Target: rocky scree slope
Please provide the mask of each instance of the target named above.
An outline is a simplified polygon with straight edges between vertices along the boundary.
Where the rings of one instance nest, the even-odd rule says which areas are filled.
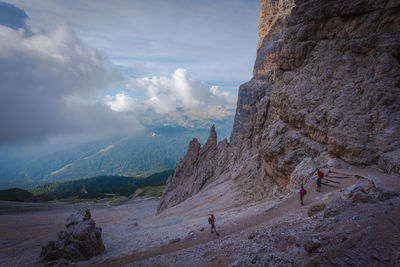
[[[257,54],[252,80],[240,87],[234,126],[230,143],[225,140],[216,145],[215,129],[211,130],[210,138],[202,148],[195,139],[190,143],[187,155],[176,165],[174,176],[170,177],[159,207],[158,212],[181,202],[204,188],[229,180],[234,181],[232,191],[233,205],[280,195],[295,188],[306,181],[315,167],[335,167],[350,168],[356,166],[375,168],[387,173],[400,174],[400,0],[367,1],[363,0],[261,0],[259,31],[260,39],[257,48]]]
[[[230,233],[228,225],[217,224],[221,232],[221,236],[206,243],[199,243],[195,246],[181,246],[181,250],[163,254],[156,254],[134,263],[139,266],[152,266],[163,265],[186,266],[255,266],[398,266],[400,262],[400,230],[399,226],[400,210],[399,184],[392,188],[391,183],[395,181],[395,176],[378,174],[368,170],[351,170],[353,178],[349,178],[338,188],[325,187],[322,193],[311,190],[313,185],[306,186],[309,191],[305,199],[305,205],[301,207],[297,194],[293,194],[289,197],[266,210],[261,211],[243,220],[230,221],[234,226]],[[207,234],[197,231],[201,235]],[[365,177],[357,175],[362,173]],[[186,241],[182,240],[181,245]]]

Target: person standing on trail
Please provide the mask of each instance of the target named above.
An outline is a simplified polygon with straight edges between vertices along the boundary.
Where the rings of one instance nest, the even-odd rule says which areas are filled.
[[[324,176],[324,174],[317,168],[316,172],[317,174],[317,182],[316,180],[317,186],[317,190],[315,191],[320,192],[321,192],[321,189],[322,179]]]
[[[211,233],[213,233],[215,229],[215,232],[218,236],[219,234],[216,229],[215,226],[215,222],[216,220],[213,214],[210,214],[209,219],[208,217],[208,221],[211,226]]]
[[[303,200],[304,195],[306,194],[306,190],[304,189],[303,184],[301,184],[301,188],[299,192],[300,195],[301,205],[304,205]]]

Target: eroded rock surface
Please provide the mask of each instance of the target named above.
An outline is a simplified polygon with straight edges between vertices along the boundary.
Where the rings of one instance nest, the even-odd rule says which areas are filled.
[[[72,214],[66,221],[66,230],[57,233],[58,239],[57,241],[50,241],[46,246],[42,247],[41,255],[42,259],[48,263],[66,263],[87,260],[101,253],[105,250],[101,235],[102,231],[101,227],[97,227],[91,216],[90,209],[78,211],[76,214]]]
[[[307,197],[310,201],[303,206],[299,205],[297,196],[293,195],[291,201],[281,202],[274,208],[267,212],[263,211],[258,216],[267,216],[263,219],[269,221],[243,228],[236,228],[229,234],[222,233],[220,238],[183,249],[173,254],[159,255],[134,263],[139,266],[176,265],[212,265],[237,267],[242,266],[400,266],[400,199],[397,191],[388,191],[390,187],[381,188],[377,185],[380,179],[374,180],[359,178],[353,185],[323,193],[328,198],[324,201],[321,193],[308,193]],[[359,193],[366,194],[374,202],[354,202],[353,197]],[[307,214],[310,207],[318,207],[310,218]],[[392,192],[386,194],[390,199],[380,200],[381,192]],[[296,209],[288,212],[286,205],[292,206]],[[274,216],[268,212],[277,211]]]
[[[230,150],[229,145],[226,139],[217,144],[217,135],[214,126],[211,126],[210,135],[203,147],[195,137],[190,143],[186,155],[178,163],[175,167],[174,175],[168,178],[166,187],[157,210],[158,213],[168,207],[176,205],[201,190],[206,185],[218,178],[220,174],[226,171],[225,167],[229,166],[228,162],[232,160],[232,153],[229,153]]]
[[[252,80],[240,87],[234,126],[230,143],[225,141],[222,145],[208,147],[207,152],[189,149],[188,153],[194,153],[196,160],[187,155],[176,167],[174,176],[168,180],[167,188],[159,207],[159,211],[181,202],[197,192],[213,181],[231,179],[236,186],[231,190],[238,202],[256,201],[268,197],[278,196],[296,189],[300,183],[309,178],[315,167],[339,167],[360,166],[374,168],[390,174],[400,174],[400,0],[365,1],[361,0],[301,0],[295,1],[261,0],[259,34],[260,38],[257,48],[257,53]],[[178,184],[185,184],[185,190],[176,190]]]

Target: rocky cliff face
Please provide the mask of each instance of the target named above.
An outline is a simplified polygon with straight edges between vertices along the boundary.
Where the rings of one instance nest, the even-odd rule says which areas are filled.
[[[257,105],[264,96],[269,95],[274,84],[278,61],[282,48],[282,41],[283,31],[286,19],[294,5],[294,0],[273,0],[269,1],[261,1],[259,25],[259,41],[257,47],[257,55],[253,72],[253,76],[252,80],[240,86],[234,126],[231,136],[231,142],[236,145],[240,145],[239,143],[245,131],[248,122],[257,111]]]
[[[238,202],[258,200],[268,196],[277,196],[286,191],[291,190],[307,180],[315,167],[364,166],[378,169],[388,173],[400,174],[400,0],[378,0],[374,1],[356,0],[296,0],[261,0],[259,31],[260,38],[252,81],[240,86],[235,122],[230,145],[226,140],[217,145],[201,147],[193,140],[186,156],[175,168],[175,175],[169,179],[166,191],[159,207],[159,211],[176,204],[214,183],[230,179],[234,181],[235,187],[232,192]]]

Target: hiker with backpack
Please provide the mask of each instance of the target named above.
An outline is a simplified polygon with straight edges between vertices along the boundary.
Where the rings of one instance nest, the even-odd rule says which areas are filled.
[[[304,195],[307,193],[303,186],[303,184],[301,184],[301,188],[299,192],[300,195],[301,205],[304,205],[303,200]]]
[[[317,168],[316,172],[317,174],[317,179],[316,183],[317,185],[317,190],[315,191],[320,192],[321,192],[321,189],[322,179],[324,176],[323,172],[322,172]]]
[[[215,226],[215,222],[216,220],[213,214],[210,214],[209,218],[208,219],[209,224],[211,224],[211,233],[213,233],[215,229],[215,232],[218,236],[219,234],[216,229]]]

